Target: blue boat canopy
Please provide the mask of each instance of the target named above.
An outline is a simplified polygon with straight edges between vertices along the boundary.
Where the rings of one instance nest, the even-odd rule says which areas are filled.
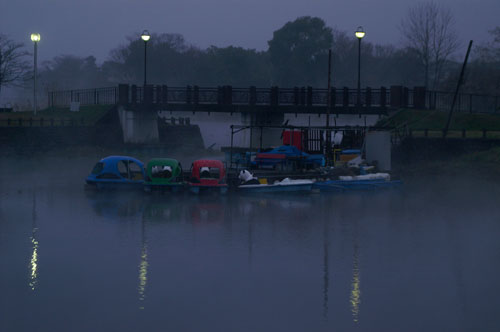
[[[145,176],[144,165],[141,161],[132,157],[124,156],[110,156],[100,160],[94,167],[91,173],[87,178],[87,181],[117,180],[128,181],[144,181]]]

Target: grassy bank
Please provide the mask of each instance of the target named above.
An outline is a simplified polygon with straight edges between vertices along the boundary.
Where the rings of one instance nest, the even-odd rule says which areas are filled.
[[[51,120],[54,119],[54,125],[59,125],[64,122],[68,122],[73,121],[78,124],[84,123],[86,125],[93,125],[112,107],[109,105],[92,105],[90,106],[81,106],[79,112],[72,112],[67,108],[60,108],[44,109],[37,112],[36,117],[32,111],[28,112],[18,112],[0,113],[0,126],[8,126],[8,119],[10,119],[10,126],[19,126],[19,120],[22,120],[22,126],[29,126],[30,120],[33,122],[32,126],[40,126],[40,120],[43,119],[42,125],[47,126],[51,125]]]
[[[426,129],[430,131],[440,131],[445,127],[448,116],[448,112],[432,110],[425,110],[403,109],[386,118],[380,120],[377,124],[378,126],[401,127],[407,126],[409,130],[422,131]],[[450,130],[456,131],[460,131],[464,130],[481,132],[483,130],[495,131],[496,130],[500,131],[500,114],[460,113],[454,113],[450,125]]]
[[[417,178],[435,176],[447,176],[466,177],[491,180],[500,181],[500,145],[486,150],[464,153],[454,156],[447,156],[443,158],[430,158],[418,160],[410,162],[395,162],[393,166],[395,173],[399,174],[402,178]]]

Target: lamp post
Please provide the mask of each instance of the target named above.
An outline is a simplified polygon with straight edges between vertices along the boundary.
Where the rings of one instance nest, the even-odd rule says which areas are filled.
[[[151,37],[147,29],[142,32],[141,38],[144,42],[144,86],[146,86],[147,82],[147,43],[150,39]]]
[[[357,39],[358,37],[358,71],[357,92],[357,105],[358,109],[360,108],[361,104],[361,94],[360,96],[361,90],[360,78],[361,60],[360,62],[361,56],[361,41],[362,39],[365,35],[365,33],[362,26],[359,26],[356,30],[355,35]]]
[[[40,34],[36,33],[32,33],[31,35],[31,39],[34,43],[34,114],[36,117],[37,109],[37,45],[40,40]]]

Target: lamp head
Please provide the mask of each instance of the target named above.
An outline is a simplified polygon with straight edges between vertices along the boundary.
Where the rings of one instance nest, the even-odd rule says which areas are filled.
[[[148,31],[149,30],[145,30],[142,32],[141,39],[145,42],[149,41],[151,37]]]
[[[364,31],[362,26],[359,26],[356,31],[355,34],[355,35],[358,39],[362,39],[365,35],[365,31]]]
[[[40,34],[36,33],[32,33],[31,36],[31,40],[36,43],[40,41]]]

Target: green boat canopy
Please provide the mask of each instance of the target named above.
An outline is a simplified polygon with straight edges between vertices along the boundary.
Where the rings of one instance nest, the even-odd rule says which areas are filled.
[[[148,179],[147,183],[154,185],[162,185],[177,184],[181,182],[182,169],[180,164],[177,160],[168,158],[154,158],[149,161],[146,167],[146,172]]]

